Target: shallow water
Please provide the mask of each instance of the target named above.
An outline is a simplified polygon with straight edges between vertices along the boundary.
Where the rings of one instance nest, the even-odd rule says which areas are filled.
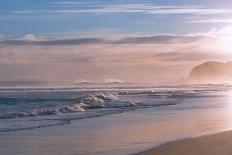
[[[159,88],[144,88],[123,86],[122,88],[95,88],[64,88],[23,88],[17,88],[0,89],[0,132],[7,132],[21,130],[25,130],[44,127],[68,124],[73,120],[90,118],[136,110],[136,109],[156,107],[173,105],[182,103],[185,97],[193,95],[198,91],[194,92],[187,90],[175,90]]]
[[[168,141],[191,136],[197,136],[231,129],[232,125],[231,115],[232,109],[231,102],[232,94],[226,86],[204,86],[199,87],[187,86],[189,87],[155,88],[125,88],[106,90],[101,89],[95,90],[81,90],[77,89],[65,90],[26,90],[22,91],[16,90],[12,91],[1,90],[1,97],[10,98],[10,97],[15,99],[6,102],[1,102],[1,113],[11,116],[7,118],[2,114],[0,121],[0,154],[76,154],[113,154],[117,155],[134,153],[160,144]],[[54,113],[48,113],[28,115],[32,110],[42,111],[54,108]],[[65,106],[73,106],[73,104],[83,106],[81,111],[78,106],[76,110],[65,109],[68,111],[62,111]],[[16,115],[16,113],[22,112],[22,109],[24,113]]]

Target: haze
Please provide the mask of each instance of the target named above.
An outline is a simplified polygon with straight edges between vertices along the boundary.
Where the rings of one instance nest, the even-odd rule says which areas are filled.
[[[187,77],[193,67],[203,62],[212,60],[217,61],[227,61],[231,60],[232,23],[231,14],[232,2],[224,0],[220,1],[202,1],[190,0],[186,1],[178,0],[173,5],[172,1],[152,1],[148,0],[138,1],[120,1],[110,2],[103,0],[99,0],[88,2],[79,0],[73,1],[51,0],[53,1],[37,1],[25,0],[21,1],[13,0],[9,1],[3,0],[0,4],[0,80],[65,80],[80,81],[84,80],[93,81],[103,81],[111,79],[116,79],[122,81],[175,81],[181,76]]]

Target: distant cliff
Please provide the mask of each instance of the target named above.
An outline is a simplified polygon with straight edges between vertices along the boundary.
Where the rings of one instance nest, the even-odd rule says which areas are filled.
[[[188,79],[189,82],[200,83],[221,83],[232,82],[232,62],[228,62],[226,63],[213,61],[209,61],[197,66],[192,69]]]

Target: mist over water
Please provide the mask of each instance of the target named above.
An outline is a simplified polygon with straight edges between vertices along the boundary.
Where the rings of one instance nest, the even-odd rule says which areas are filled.
[[[0,90],[0,133],[2,141],[0,148],[0,153],[4,153],[9,152],[9,148],[5,150],[3,144],[12,143],[13,139],[17,144],[17,148],[10,149],[12,155],[20,149],[24,152],[31,152],[33,149],[35,155],[41,153],[51,155],[59,153],[68,154],[76,153],[81,154],[103,154],[124,155],[137,152],[172,140],[227,130],[231,129],[232,126],[230,117],[231,111],[231,85],[220,84],[216,85],[184,85],[168,84],[164,85],[151,83],[76,83],[71,86],[66,84],[48,83],[10,83],[5,82]],[[53,146],[61,145],[66,149],[49,150]],[[26,137],[30,137],[34,140],[28,143]],[[41,148],[37,147],[37,143],[40,143]],[[45,138],[48,143],[43,143]],[[72,147],[75,143],[75,149]],[[34,151],[39,149],[38,153]],[[26,149],[24,145],[28,146]]]
[[[7,132],[19,130],[27,130],[37,128],[69,124],[73,120],[80,120],[88,118],[101,117],[101,116],[125,112],[146,108],[153,108],[183,104],[186,98],[196,98],[200,95],[204,95],[205,92],[220,91],[230,90],[230,85],[170,85],[160,85],[149,83],[79,83],[74,83],[76,84],[66,82],[62,83],[54,82],[42,82],[38,81],[34,82],[24,81],[19,81],[17,82],[1,82],[0,97],[0,132]]]

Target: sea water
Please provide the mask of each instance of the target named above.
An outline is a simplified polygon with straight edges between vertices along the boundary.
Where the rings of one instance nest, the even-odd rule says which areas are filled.
[[[111,154],[131,154],[168,141],[191,136],[197,136],[231,129],[232,125],[230,115],[232,111],[230,85],[162,85],[143,83],[115,83],[111,84],[89,83],[69,85],[62,85],[34,83],[2,83],[0,91],[0,153],[3,154]]]

